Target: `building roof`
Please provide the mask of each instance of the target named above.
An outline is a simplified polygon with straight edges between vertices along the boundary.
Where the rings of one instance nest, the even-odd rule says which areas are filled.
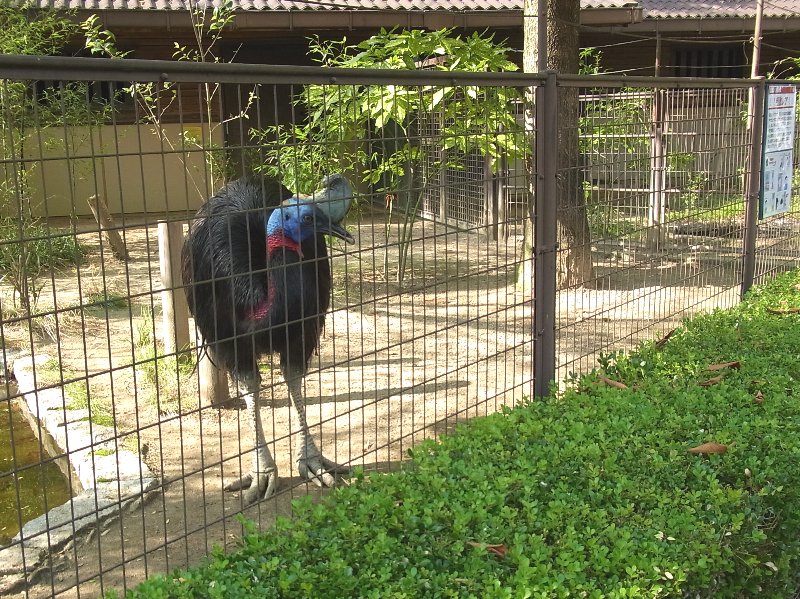
[[[707,1],[685,0],[640,0],[645,19],[687,19],[754,18],[756,14],[756,0],[727,0]],[[765,0],[763,14],[764,18],[775,18],[800,17],[800,0]]]
[[[497,11],[522,11],[524,0],[234,0],[240,9],[258,11],[429,11],[472,12]],[[707,1],[685,0],[580,0],[582,10],[601,9],[642,8],[646,19],[723,18],[754,18],[756,10],[756,0],[727,0]],[[171,10],[180,11],[200,3],[215,8],[224,0],[201,0],[197,2],[185,0],[33,0],[37,6],[63,9],[92,10]],[[769,18],[800,17],[800,0],[764,0],[764,17]]]
[[[524,0],[233,0],[241,10],[296,11],[452,11],[457,12],[482,11],[522,11]],[[211,8],[221,5],[222,0],[202,0],[198,2],[183,0],[34,0],[36,6],[63,9],[92,10],[185,10],[191,6],[205,5]],[[635,8],[640,3],[636,0],[580,0],[582,9]]]

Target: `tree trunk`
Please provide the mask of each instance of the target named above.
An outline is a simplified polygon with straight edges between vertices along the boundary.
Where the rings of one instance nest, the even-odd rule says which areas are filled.
[[[582,174],[579,168],[578,121],[579,108],[578,89],[561,87],[559,91],[558,122],[558,172],[557,185],[558,203],[557,214],[558,224],[557,287],[562,288],[592,283],[594,276],[591,254],[591,240],[582,185]],[[579,0],[547,0],[547,46],[548,50],[547,67],[559,73],[578,73],[579,53],[578,25],[580,9]],[[537,62],[537,0],[524,0],[524,47],[523,65],[525,71],[535,71]],[[530,223],[526,222],[525,240],[529,240],[532,236],[528,230]],[[529,251],[529,243],[524,245],[523,251]],[[523,256],[527,258],[531,255],[527,253]],[[522,283],[522,275],[517,281]],[[523,268],[520,274],[529,269]]]
[[[557,263],[557,285],[559,289],[579,285],[593,281],[594,277],[591,255],[591,242],[582,184],[582,172],[580,168],[578,117],[579,113],[578,88],[560,88],[559,93],[558,124],[559,149],[558,156],[558,235],[559,249]],[[579,0],[548,0],[548,67],[560,73],[577,73],[579,66],[579,46],[578,25],[580,14]]]
[[[524,50],[523,55],[523,72],[537,72],[539,30],[537,16],[538,0],[524,0],[523,37]],[[534,275],[533,271],[534,251],[533,221],[527,217],[524,222],[521,252],[522,259],[516,270],[516,287],[525,292],[530,292],[533,287]],[[527,87],[525,101],[524,126],[527,147],[531,149],[535,147],[535,90]],[[531,150],[526,156],[525,163],[527,175],[528,193],[529,199],[534,197],[536,183],[535,172],[534,154]]]

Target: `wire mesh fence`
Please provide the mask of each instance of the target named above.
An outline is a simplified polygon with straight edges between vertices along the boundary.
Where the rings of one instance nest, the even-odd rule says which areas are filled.
[[[671,82],[569,79],[549,88],[544,77],[516,74],[389,73],[223,65],[170,65],[137,61],[3,59],[0,97],[4,127],[0,307],[6,398],[1,429],[11,453],[0,460],[0,562],[10,575],[6,587],[30,596],[93,596],[197,561],[216,545],[229,550],[243,531],[240,514],[264,527],[291,511],[291,499],[323,494],[303,467],[322,455],[336,464],[378,472],[396,469],[419,440],[449,432],[460,422],[513,404],[549,382],[534,366],[546,360],[546,297],[553,298],[550,365],[558,379],[594,366],[609,353],[661,334],[689,313],[735,302],[743,279],[744,187],[752,143],[746,126],[748,81],[690,87]],[[293,214],[274,205],[289,196],[332,202],[330,174],[342,173],[352,188],[353,201],[341,232],[320,245],[271,235],[272,214]],[[796,215],[792,213],[759,224],[757,278],[796,264]],[[278,349],[293,325],[313,333],[302,387],[292,387],[295,362],[263,357],[251,373],[246,354],[268,337],[261,349]],[[225,491],[223,487],[245,475],[275,483],[266,453],[254,453],[261,431],[279,477],[270,498],[250,504],[248,490]],[[196,212],[210,197],[248,172],[248,188],[228,187],[223,197],[252,194],[257,200],[235,212]],[[563,200],[551,216],[561,229],[550,272],[540,228],[556,191]],[[187,235],[213,246],[207,253],[180,252]],[[574,124],[543,152],[556,130],[535,127],[557,120]],[[204,259],[214,261],[206,284],[198,279]],[[197,312],[208,303],[213,311],[204,330]],[[303,260],[302,276],[282,259]],[[544,166],[545,155],[574,158]],[[262,399],[254,427],[253,392]],[[226,341],[233,348],[228,362],[221,355]],[[327,289],[324,300],[305,291]]]
[[[565,215],[564,221],[586,220],[587,233],[576,229],[560,249],[561,260],[569,259],[584,268],[571,269],[569,287],[558,296],[559,378],[596,366],[599,354],[611,360],[614,352],[633,347],[641,341],[669,331],[694,312],[737,302],[741,283],[745,205],[743,179],[752,145],[747,127],[749,86],[695,89],[654,87],[652,83],[621,88],[583,87],[564,88],[562,95],[579,94],[577,132],[580,154],[586,162],[562,173],[572,186],[568,194],[583,194],[586,202]],[[570,254],[588,254],[586,262]]]

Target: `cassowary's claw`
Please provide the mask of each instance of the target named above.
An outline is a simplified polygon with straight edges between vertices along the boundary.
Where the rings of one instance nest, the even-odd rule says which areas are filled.
[[[278,477],[276,471],[262,473],[258,473],[256,479],[258,484],[253,484],[253,474],[248,474],[233,482],[224,487],[226,491],[237,491],[245,489],[243,496],[246,506],[270,497],[274,494],[276,490]]]
[[[320,487],[333,487],[336,483],[336,475],[349,472],[349,468],[335,463],[320,455],[303,458],[298,459],[298,470],[301,477],[312,482]]]
[[[225,491],[233,492],[238,491],[242,489],[246,489],[250,487],[252,482],[252,475],[248,474],[224,486]]]

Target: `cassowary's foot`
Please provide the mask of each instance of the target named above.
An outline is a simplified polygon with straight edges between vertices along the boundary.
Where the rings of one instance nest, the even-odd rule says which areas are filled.
[[[302,457],[298,461],[298,471],[301,477],[312,482],[320,487],[331,487],[336,484],[336,474],[344,474],[349,472],[349,468],[336,463],[318,454]]]
[[[258,473],[256,480],[257,484],[253,484],[253,474],[248,474],[225,486],[224,490],[233,492],[245,489],[243,497],[247,505],[257,502],[263,499],[271,497],[275,493],[278,478],[276,469],[265,473]]]

